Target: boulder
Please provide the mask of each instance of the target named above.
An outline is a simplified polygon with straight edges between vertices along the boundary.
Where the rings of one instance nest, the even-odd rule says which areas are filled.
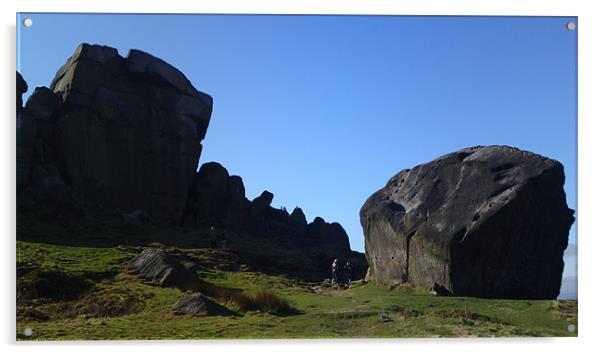
[[[163,287],[175,287],[183,291],[196,288],[200,282],[194,272],[184,267],[177,259],[161,249],[153,249],[149,248],[144,250],[138,255],[132,259],[127,264],[128,268],[142,277]]]
[[[201,150],[200,141],[204,138],[212,111],[212,97],[196,90],[181,72],[164,61],[139,50],[131,50],[126,57],[120,56],[116,49],[98,45],[82,44],[58,71],[49,88],[37,88],[26,106],[26,112],[38,122],[52,116],[52,129],[46,129],[44,134],[51,133],[49,148],[55,152],[56,165],[61,167],[61,174],[73,192],[87,209],[128,210],[145,210],[155,220],[177,223],[181,220],[195,174]]]
[[[351,252],[351,250],[348,237],[343,227],[338,223],[329,223],[320,217],[316,217],[313,222],[309,223],[307,227],[307,238],[317,244],[340,249],[343,254],[347,254]]]
[[[202,294],[197,292],[190,295],[180,300],[173,306],[172,310],[174,314],[179,315],[208,316],[231,316],[236,314],[225,307],[212,301]]]
[[[391,178],[383,188],[370,196],[361,209],[360,216],[365,238],[366,255],[369,265],[368,279],[389,284],[407,282],[414,285],[437,288],[440,292],[454,295],[496,298],[555,299],[559,292],[563,265],[563,252],[567,245],[569,229],[574,219],[572,210],[567,207],[565,194],[563,166],[557,161],[519,149],[505,146],[480,146],[463,149],[410,169],[403,170]]]

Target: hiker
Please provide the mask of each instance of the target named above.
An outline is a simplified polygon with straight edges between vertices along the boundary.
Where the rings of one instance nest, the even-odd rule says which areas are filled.
[[[350,284],[353,279],[353,266],[351,262],[349,261],[347,261],[344,267],[347,278],[347,283]]]
[[[333,283],[338,282],[337,275],[338,259],[334,259],[334,260],[331,266],[331,272],[332,276],[331,283]]]

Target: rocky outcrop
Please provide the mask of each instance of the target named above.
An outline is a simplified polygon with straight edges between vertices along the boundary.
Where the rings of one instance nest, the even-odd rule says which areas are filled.
[[[163,287],[175,287],[183,291],[196,288],[200,282],[198,278],[194,272],[186,268],[174,257],[170,255],[163,250],[150,248],[144,250],[138,255],[132,259],[127,264],[128,268],[140,276]]]
[[[225,227],[232,230],[239,231],[244,224],[247,217],[250,202],[245,197],[245,189],[242,180],[239,176],[230,176],[228,172],[223,166],[216,162],[210,162],[202,165],[194,179],[182,224],[187,225],[198,226],[202,225],[211,226]]]
[[[272,201],[274,196],[271,192],[267,191],[263,191],[262,194],[254,199],[251,204],[251,217],[255,218],[266,213]]]
[[[446,155],[428,163],[404,170],[392,177],[383,188],[367,199],[360,212],[361,221],[364,231],[367,260],[370,268],[368,278],[383,283],[407,282],[419,286],[434,286],[456,295],[500,298],[553,299],[559,294],[563,265],[562,253],[567,246],[569,228],[573,221],[573,211],[567,207],[563,186],[564,178],[563,166],[557,161],[507,146],[487,146],[468,148]]]
[[[206,316],[232,316],[236,314],[225,307],[218,304],[209,299],[201,293],[194,293],[180,300],[173,306],[172,310],[174,314],[179,315]]]
[[[303,211],[297,207],[291,215],[283,208],[272,208],[273,193],[266,191],[251,201],[247,199],[242,177],[230,175],[217,161],[203,164],[197,172],[202,140],[205,136],[212,111],[212,97],[196,90],[180,71],[158,58],[138,50],[131,50],[124,58],[112,47],[82,44],[58,71],[50,86],[36,88],[23,108],[22,94],[28,90],[25,80],[17,72],[17,184],[18,228],[31,220],[58,224],[62,227],[74,223],[93,224],[94,229],[114,228],[139,233],[141,224],[151,227],[159,226],[197,228],[190,237],[200,244],[231,246],[230,240],[245,238],[258,238],[273,244],[278,251],[285,249],[306,253],[309,258],[315,255],[317,268],[327,270],[332,258],[351,255],[348,238],[342,227],[336,223],[330,224],[319,218],[308,224]],[[163,256],[155,255],[153,259],[163,265],[152,271],[162,275],[168,265]],[[43,238],[43,231],[34,233],[36,238]]]
[[[316,217],[312,223],[308,224],[307,229],[307,233],[310,239],[319,240],[321,243],[333,245],[342,245],[346,249],[350,249],[348,237],[343,227],[338,222],[329,223],[320,217]]]
[[[303,229],[307,226],[307,222],[306,217],[304,213],[301,208],[297,207],[293,210],[293,211],[289,216],[291,224],[295,225],[298,228],[303,228]]]
[[[226,168],[216,162],[210,162],[202,165],[194,180],[182,224],[188,226],[199,226],[224,228],[228,230],[240,233],[251,234],[257,237],[278,239],[281,244],[293,247],[299,246],[326,247],[340,250],[341,254],[347,254],[351,251],[347,234],[339,223],[328,223],[320,217],[308,224],[304,212],[297,206],[290,215],[285,209],[278,209],[271,206],[275,194],[268,191],[264,191],[250,202],[245,195],[245,189],[242,179],[237,176],[230,176]]]
[[[105,46],[82,44],[57,73],[49,88],[36,88],[26,104],[23,114],[28,124],[19,124],[19,151],[23,157],[19,175],[30,184],[35,184],[28,159],[32,155],[33,165],[53,165],[73,195],[85,209],[114,210],[118,209],[123,211],[144,210],[155,219],[176,223],[181,220],[201,151],[200,141],[204,138],[212,111],[212,97],[196,90],[182,73],[162,60],[137,50],[132,50],[123,58],[116,49]],[[30,148],[36,151],[30,154]]]
[[[295,230],[294,232],[297,238],[303,237],[307,232],[307,227],[308,223],[305,215],[301,208],[295,207],[293,211],[289,217],[289,223],[293,226]]]

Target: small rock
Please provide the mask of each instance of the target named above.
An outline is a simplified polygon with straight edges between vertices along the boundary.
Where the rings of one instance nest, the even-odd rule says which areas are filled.
[[[389,322],[393,322],[393,320],[388,316],[384,314],[382,315],[381,316],[381,321],[385,323]]]
[[[213,316],[217,315],[220,316],[231,316],[235,315],[232,311],[212,301],[202,294],[200,293],[195,293],[182,299],[177,302],[172,309],[174,314],[178,315]]]

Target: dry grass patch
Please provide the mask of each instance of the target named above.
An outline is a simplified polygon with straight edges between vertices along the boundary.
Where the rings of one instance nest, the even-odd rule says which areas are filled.
[[[113,288],[101,290],[84,296],[74,303],[67,316],[71,317],[84,316],[88,318],[119,317],[140,312],[143,306],[143,302],[139,293],[129,289]]]
[[[216,285],[203,281],[192,290],[195,292],[200,292],[207,296],[212,297],[226,303],[242,312],[258,311],[278,315],[290,315],[300,313],[287,300],[279,296],[275,293],[267,290],[251,291],[245,291],[235,288],[230,288]]]

